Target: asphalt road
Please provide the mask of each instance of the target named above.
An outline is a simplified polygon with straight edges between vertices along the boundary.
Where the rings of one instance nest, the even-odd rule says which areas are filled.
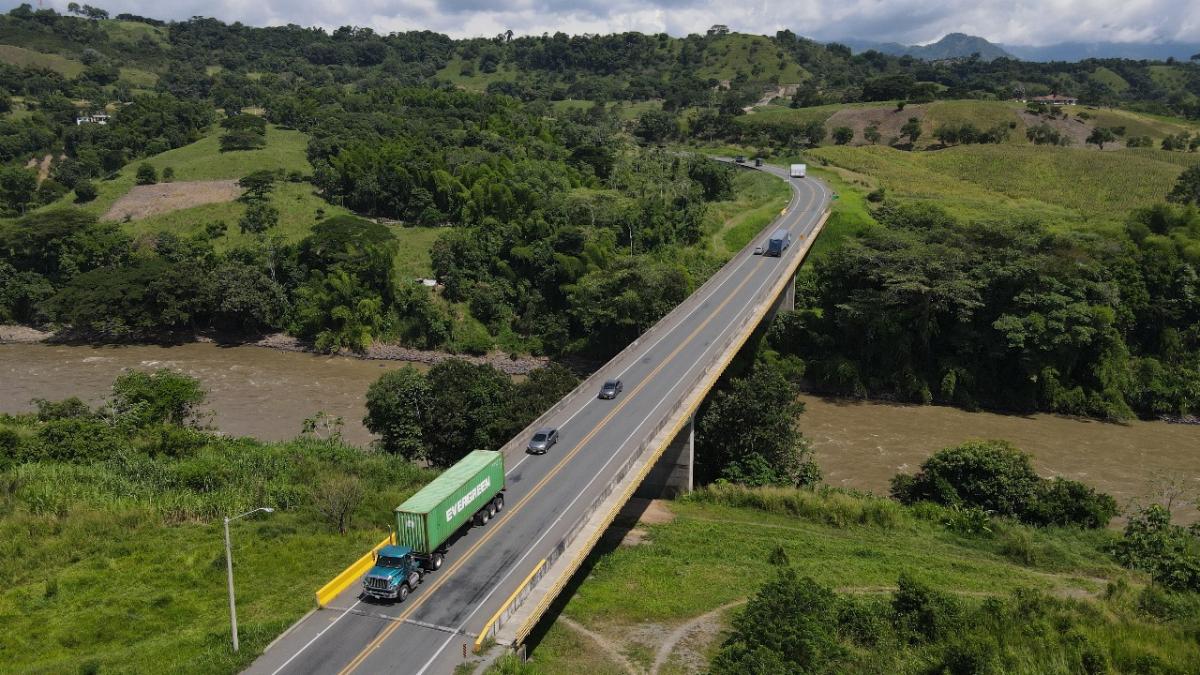
[[[601,370],[605,376],[623,379],[626,388],[615,400],[598,400],[594,394],[574,397],[552,420],[560,428],[561,440],[544,456],[532,456],[517,452],[506,456],[507,489],[505,510],[485,526],[471,528],[450,546],[443,569],[427,575],[419,588],[404,603],[388,604],[361,601],[357,583],[324,609],[308,615],[278,640],[246,672],[254,675],[380,673],[427,674],[452,672],[490,617],[567,532],[645,438],[664,419],[704,367],[718,359],[722,346],[764,293],[768,293],[779,267],[800,251],[798,244],[815,228],[831,197],[828,188],[811,178],[790,180],[783,169],[762,167],[791,183],[794,197],[786,210],[708,282],[643,338],[635,348]],[[753,255],[753,250],[780,226],[792,231],[793,244],[782,259]]]

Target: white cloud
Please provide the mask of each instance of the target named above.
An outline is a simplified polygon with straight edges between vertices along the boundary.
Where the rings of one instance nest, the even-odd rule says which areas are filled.
[[[845,37],[906,43],[927,43],[949,32],[964,32],[1001,43],[1042,45],[1070,41],[1195,41],[1200,34],[1200,3],[1193,0],[849,0],[642,0],[347,0],[176,0],[166,3],[143,0],[95,0],[113,14],[125,12],[166,19],[184,19],[197,14],[252,25],[300,24],[333,28],[343,25],[367,26],[382,32],[427,28],[457,37],[490,36],[510,29],[519,34],[540,34],[544,32],[603,33],[629,30],[677,35],[704,32],[711,24],[722,23],[742,32],[769,34],[786,27],[801,35],[824,40]],[[66,1],[52,0],[48,4],[65,11]],[[0,0],[0,7],[10,8],[18,4],[15,0]]]

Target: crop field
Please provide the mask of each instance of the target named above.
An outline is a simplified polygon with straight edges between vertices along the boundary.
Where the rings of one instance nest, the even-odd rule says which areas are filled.
[[[611,536],[589,556],[568,591],[531,639],[533,672],[549,675],[580,672],[580,658],[590,672],[626,672],[627,663],[638,671],[668,673],[701,672],[720,643],[722,629],[742,602],[775,574],[770,552],[779,545],[798,572],[847,594],[866,595],[890,594],[901,571],[914,574],[933,587],[951,591],[967,602],[1006,596],[1020,588],[1037,589],[1057,597],[1074,598],[1106,614],[1109,631],[1101,638],[1134,657],[1141,651],[1160,653],[1156,645],[1170,644],[1179,668],[1200,660],[1200,648],[1167,629],[1103,598],[1106,583],[1119,577],[1135,585],[1145,583],[1098,551],[1113,536],[1111,532],[1031,528],[1009,523],[998,524],[991,536],[964,536],[949,531],[936,513],[903,507],[887,500],[781,489],[748,490],[732,486],[709,489],[664,506],[674,517],[639,523],[623,538]]]

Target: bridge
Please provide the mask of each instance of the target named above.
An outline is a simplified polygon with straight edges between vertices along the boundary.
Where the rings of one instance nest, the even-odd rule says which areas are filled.
[[[793,197],[779,217],[693,294],[502,448],[507,474],[506,508],[487,525],[468,529],[450,548],[443,569],[429,574],[403,604],[373,604],[360,599],[357,582],[291,627],[245,672],[255,675],[402,673],[408,675],[445,674],[487,652],[519,646],[629,498],[639,489],[661,494],[691,490],[694,412],[738,351],[765,318],[794,303],[794,276],[827,218],[831,192],[814,178],[789,179],[784,169],[762,167],[790,183]],[[559,427],[561,440],[544,456],[530,456],[523,451],[534,427]],[[792,232],[793,244],[780,258],[755,255],[753,250],[780,226]],[[612,401],[596,398],[601,382],[615,377],[624,381],[626,390]]]

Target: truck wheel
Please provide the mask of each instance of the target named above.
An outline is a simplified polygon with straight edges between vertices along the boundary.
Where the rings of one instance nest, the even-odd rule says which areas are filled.
[[[487,509],[487,513],[489,519],[495,516],[496,512],[496,508],[494,503],[490,503]]]
[[[504,506],[504,498],[502,494],[496,496],[494,500],[495,510],[497,512],[501,511]]]
[[[480,520],[482,525],[486,525],[490,520],[490,516],[487,510],[485,509],[480,512]]]
[[[442,565],[444,560],[444,556],[440,552],[436,552],[431,556],[430,563],[430,567],[432,570],[436,570],[440,569]]]
[[[407,584],[402,584],[398,590],[397,599],[399,602],[403,602],[408,596],[410,592],[410,590]]]

